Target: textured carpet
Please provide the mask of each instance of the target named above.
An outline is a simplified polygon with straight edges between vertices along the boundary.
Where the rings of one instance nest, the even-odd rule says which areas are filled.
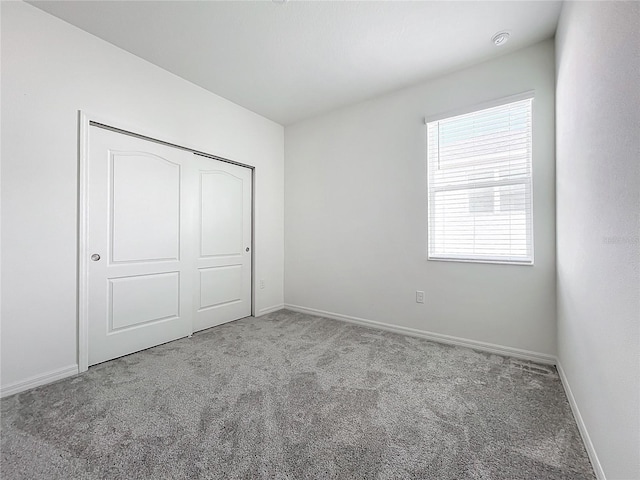
[[[595,479],[566,398],[554,368],[283,310],[260,318],[244,319],[91,368],[85,374],[2,399],[1,479],[196,479],[200,478],[357,479]]]

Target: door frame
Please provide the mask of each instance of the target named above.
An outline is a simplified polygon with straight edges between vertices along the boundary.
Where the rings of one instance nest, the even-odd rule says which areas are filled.
[[[89,345],[88,336],[89,314],[88,277],[88,220],[89,216],[88,195],[89,137],[91,126],[102,128],[126,135],[184,150],[198,155],[250,169],[252,182],[251,201],[251,289],[250,297],[251,305],[251,315],[255,317],[255,296],[256,292],[255,279],[255,184],[256,170],[255,166],[244,164],[183,145],[181,141],[172,141],[163,135],[159,136],[145,130],[118,120],[111,119],[82,110],[78,110],[78,199],[77,282],[77,347],[78,369],[80,373],[88,371],[88,357]]]

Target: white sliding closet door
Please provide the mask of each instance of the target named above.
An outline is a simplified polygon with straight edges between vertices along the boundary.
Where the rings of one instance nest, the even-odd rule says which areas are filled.
[[[87,205],[88,289],[88,350],[89,366],[189,335],[194,331],[251,315],[251,252],[245,250],[251,246],[251,169],[195,155],[191,152],[98,127],[91,126],[89,138]]]
[[[194,155],[194,162],[197,166],[199,189],[197,227],[196,284],[194,300],[194,332],[233,320],[251,315],[251,253],[252,171],[247,168]]]

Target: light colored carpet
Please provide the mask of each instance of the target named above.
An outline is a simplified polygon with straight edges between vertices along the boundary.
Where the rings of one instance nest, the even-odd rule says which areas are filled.
[[[257,319],[247,318],[91,368],[88,373],[2,399],[2,461],[0,469],[2,479],[216,479],[220,478],[335,479],[595,479],[566,398],[554,368],[283,310]]]

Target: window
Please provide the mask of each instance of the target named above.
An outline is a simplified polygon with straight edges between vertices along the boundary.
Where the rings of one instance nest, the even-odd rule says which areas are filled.
[[[428,259],[525,264],[533,264],[532,190],[532,95],[513,101],[505,100],[496,106],[427,123],[428,189]]]

